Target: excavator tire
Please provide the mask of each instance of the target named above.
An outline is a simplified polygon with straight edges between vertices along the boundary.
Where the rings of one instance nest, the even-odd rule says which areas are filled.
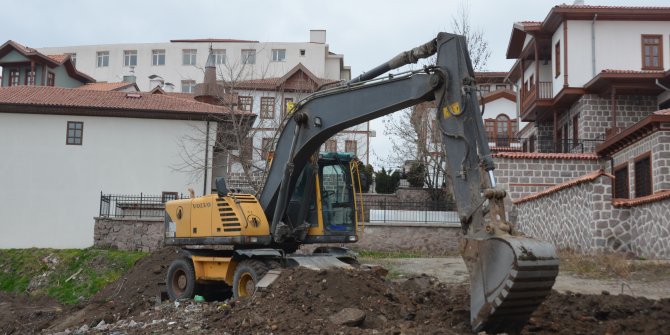
[[[249,296],[253,295],[256,289],[256,285],[269,269],[268,265],[262,261],[255,259],[247,259],[239,263],[235,271],[233,285],[233,294],[234,298]]]
[[[178,258],[172,262],[167,272],[166,283],[167,292],[170,300],[190,299],[194,297],[196,286],[195,273],[192,261],[186,258]]]
[[[471,324],[474,332],[505,333],[515,334],[522,330],[530,316],[545,299],[550,292],[558,272],[559,263],[554,246],[547,242],[525,237],[506,235],[480,240],[469,240],[469,259],[464,255],[465,262],[472,261],[469,265],[471,285],[470,291],[471,303]]]

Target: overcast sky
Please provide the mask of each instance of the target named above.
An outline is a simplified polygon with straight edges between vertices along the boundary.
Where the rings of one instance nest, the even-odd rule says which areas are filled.
[[[3,41],[10,39],[31,47],[143,42],[166,42],[171,39],[190,38],[228,38],[280,42],[298,42],[309,41],[309,29],[325,29],[330,50],[344,55],[345,64],[351,66],[353,77],[387,60],[398,53],[428,41],[440,31],[451,31],[452,15],[457,11],[460,0],[421,1],[317,0],[251,1],[162,0],[158,1],[125,0],[105,1],[84,0],[50,1],[9,0],[10,5],[0,11],[0,29],[5,35]],[[508,71],[514,61],[504,59],[513,23],[526,20],[542,21],[552,7],[563,2],[540,0],[471,0],[466,2],[470,8],[472,26],[483,30],[492,54],[485,69],[492,71]],[[377,157],[385,157],[388,147],[383,136],[383,124],[375,121],[372,126],[379,136],[373,139],[371,160],[376,169],[379,165]],[[587,0],[585,4],[596,5],[651,6],[668,6],[668,0],[603,0],[596,2]]]

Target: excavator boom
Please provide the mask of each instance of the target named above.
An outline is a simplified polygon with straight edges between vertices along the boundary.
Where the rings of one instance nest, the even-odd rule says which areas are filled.
[[[298,103],[278,139],[273,162],[259,200],[267,218],[271,218],[270,233],[274,243],[280,245],[287,241],[300,242],[301,223],[286,219],[287,204],[294,190],[300,173],[313,155],[325,141],[337,133],[350,127],[426,101],[435,101],[447,164],[447,171],[464,234],[461,244],[461,253],[470,272],[471,290],[471,322],[474,331],[517,332],[524,326],[528,318],[550,291],[558,271],[558,262],[554,247],[549,243],[522,236],[507,222],[504,207],[505,192],[496,188],[492,172],[494,168],[479,107],[473,69],[468,54],[464,37],[441,32],[436,38],[418,47],[403,53],[359,77],[335,87],[316,92]],[[437,53],[436,65],[383,79],[374,78],[391,70]]]

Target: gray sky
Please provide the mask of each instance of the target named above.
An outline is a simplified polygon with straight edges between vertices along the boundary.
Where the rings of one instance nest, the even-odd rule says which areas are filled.
[[[356,76],[403,51],[428,41],[440,31],[451,31],[452,14],[457,11],[460,0],[422,1],[341,0],[321,1],[310,0],[258,1],[215,1],[197,0],[181,1],[165,0],[159,1],[123,0],[107,1],[85,0],[51,1],[10,0],[11,5],[0,12],[0,29],[5,35],[2,41],[10,39],[31,47],[143,42],[163,42],[180,38],[229,38],[265,41],[292,42],[309,41],[309,29],[326,29],[330,50],[344,55],[345,64],[352,67],[352,76]],[[551,8],[562,2],[541,0],[466,0],[469,6],[472,26],[483,30],[492,54],[485,69],[492,71],[508,71],[514,61],[504,59],[513,23],[526,20],[542,21]],[[371,141],[372,150],[371,161],[377,169],[380,164],[375,156],[384,157],[389,150],[381,122],[375,121],[371,126],[379,135]],[[668,0],[603,0],[596,2],[587,0],[585,4],[598,5],[646,6],[668,6]]]

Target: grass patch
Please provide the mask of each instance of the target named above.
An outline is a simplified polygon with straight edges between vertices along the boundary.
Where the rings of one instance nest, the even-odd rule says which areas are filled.
[[[657,280],[670,277],[670,264],[651,261],[637,260],[620,253],[603,253],[585,254],[570,250],[561,250],[559,253],[561,271],[573,273],[582,277],[597,279],[617,278],[624,279],[634,278],[648,280]]]
[[[109,283],[117,279],[139,259],[147,254],[142,252],[99,249],[8,249],[0,250],[0,290],[12,292],[25,292],[36,295],[45,294],[50,296],[65,304],[73,304],[91,296]]]
[[[359,250],[355,252],[358,252],[359,257],[366,258],[376,259],[385,258],[421,258],[432,257],[418,252],[400,251],[393,251],[385,252],[366,250]]]

